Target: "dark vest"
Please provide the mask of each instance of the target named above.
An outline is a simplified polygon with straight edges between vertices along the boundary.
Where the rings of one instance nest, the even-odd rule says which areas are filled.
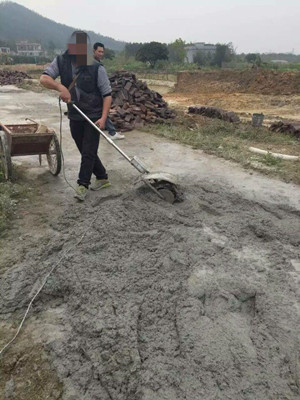
[[[97,85],[98,77],[98,69],[101,63],[95,61],[93,65],[89,66],[78,67],[76,70],[76,75],[79,71],[79,76],[76,82],[76,86],[80,96],[77,95],[75,87],[70,91],[71,95],[71,98],[76,104],[90,119],[94,120],[101,119],[103,103],[103,99]],[[71,58],[66,51],[64,54],[57,57],[57,61],[62,85],[68,88],[73,80]],[[81,121],[85,119],[70,105],[68,105],[68,115],[69,119]]]

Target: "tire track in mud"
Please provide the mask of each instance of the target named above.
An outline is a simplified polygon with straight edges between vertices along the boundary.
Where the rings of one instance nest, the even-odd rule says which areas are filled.
[[[206,399],[296,399],[299,395],[299,293],[297,289],[298,274],[294,267],[299,261],[299,212],[286,206],[250,201],[220,186],[204,183],[185,188],[186,199],[183,203],[172,206],[163,202],[145,189],[115,197],[109,196],[68,209],[63,217],[51,225],[57,236],[40,248],[29,249],[25,260],[8,271],[2,276],[0,314],[8,320],[19,313],[27,303],[34,283],[60,257],[63,250],[71,247],[99,212],[98,218],[90,228],[81,244],[70,252],[50,279],[34,306],[32,314],[41,325],[28,321],[28,325],[40,335],[58,376],[64,385],[63,400],[85,399],[117,400]]]

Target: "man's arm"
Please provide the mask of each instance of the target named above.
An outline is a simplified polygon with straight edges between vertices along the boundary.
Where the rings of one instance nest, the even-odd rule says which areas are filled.
[[[57,82],[51,77],[48,75],[43,74],[42,76],[41,74],[40,82],[43,86],[49,89],[58,91],[61,98],[64,102],[69,103],[71,100],[71,95],[67,88],[61,84]]]
[[[100,129],[104,129],[105,127],[106,120],[108,116],[110,109],[112,101],[112,97],[110,94],[109,96],[105,96],[103,99],[103,106],[102,115],[100,119],[96,121],[96,125],[98,125]]]
[[[101,65],[98,69],[98,80],[97,84],[101,94],[102,94],[103,100],[103,105],[102,114],[101,118],[95,123],[101,128],[99,129],[104,129],[105,127],[106,120],[108,116],[110,109],[112,101],[111,91],[112,93],[110,82],[107,75],[105,68]]]
[[[55,80],[59,75],[60,73],[58,65],[58,61],[56,57],[51,63],[44,71],[40,78],[40,83],[45,87],[49,89],[58,91],[62,100],[67,103],[71,101],[71,96],[67,88],[61,84],[55,81]]]

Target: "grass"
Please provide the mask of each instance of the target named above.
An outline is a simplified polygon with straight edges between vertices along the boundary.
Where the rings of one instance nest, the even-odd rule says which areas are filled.
[[[271,153],[268,153],[262,156],[261,162],[268,166],[274,167],[272,166],[282,167],[282,160],[273,156]]]
[[[191,146],[195,149],[201,149],[210,154],[237,162],[246,168],[250,168],[264,173],[269,175],[276,176],[288,182],[291,181],[300,185],[300,161],[289,161],[276,158],[270,154],[262,155],[255,154],[249,151],[249,147],[258,147],[273,152],[300,155],[300,141],[296,138],[288,134],[276,133],[272,132],[265,127],[255,128],[251,124],[237,123],[229,123],[221,120],[186,114],[178,110],[178,114],[176,119],[162,124],[148,125],[142,130]]]

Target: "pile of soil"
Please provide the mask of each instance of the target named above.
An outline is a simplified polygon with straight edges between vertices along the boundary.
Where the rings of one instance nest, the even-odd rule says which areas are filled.
[[[110,79],[112,90],[113,103],[111,111],[111,118],[116,128],[121,131],[126,131],[141,127],[147,122],[154,123],[161,122],[165,119],[176,117],[174,111],[170,110],[167,104],[159,93],[149,89],[146,83],[136,78],[135,74],[124,71],[117,71]]]
[[[27,74],[26,73],[14,70],[7,70],[3,69],[5,70],[0,70],[0,86],[9,85],[13,85],[21,83],[24,79],[31,79],[31,77]]]
[[[234,70],[201,71],[197,72],[182,72],[178,74],[178,79],[176,87],[176,92],[182,92],[193,93],[198,91],[202,93],[208,92],[213,93],[217,92],[234,93],[238,92],[245,93],[255,93],[273,95],[291,95],[300,93],[300,73],[296,72],[285,72],[256,68],[240,71]]]

